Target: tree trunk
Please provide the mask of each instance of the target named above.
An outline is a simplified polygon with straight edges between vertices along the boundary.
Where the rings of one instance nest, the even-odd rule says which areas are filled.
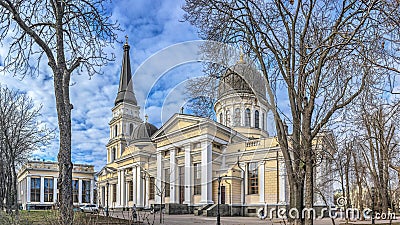
[[[17,176],[15,162],[13,159],[12,164],[12,168],[11,166],[12,174],[12,185],[13,187],[11,191],[12,201],[12,210],[15,210],[15,212],[18,216],[18,205],[17,188]]]
[[[60,137],[60,147],[58,155],[59,171],[59,176],[58,185],[60,189],[59,194],[61,224],[66,225],[73,225],[73,210],[72,187],[72,173],[73,165],[71,161],[71,105],[69,101],[69,92],[65,90],[69,88],[69,81],[65,80],[65,70],[59,69],[59,67],[54,79],[54,85],[58,117],[58,121]]]
[[[305,186],[305,207],[309,209],[313,209],[314,197],[314,166],[311,146],[307,146],[305,150],[306,152],[306,165]],[[305,217],[305,224],[308,225],[313,225],[313,220],[316,215],[312,214],[315,212],[311,210],[309,215]]]
[[[360,164],[359,165],[358,160],[354,151],[352,151],[352,153],[354,165],[356,180],[358,189],[357,200],[357,205],[356,207],[362,211],[363,209],[363,193],[362,180],[361,178],[362,174],[360,174],[361,172],[359,168]],[[361,216],[361,220],[364,220],[364,216],[362,212],[360,215]]]

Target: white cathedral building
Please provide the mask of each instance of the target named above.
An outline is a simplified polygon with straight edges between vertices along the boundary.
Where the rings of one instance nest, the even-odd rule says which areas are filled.
[[[287,206],[289,198],[288,186],[283,156],[276,138],[268,135],[267,128],[267,117],[268,111],[265,87],[259,72],[241,59],[222,75],[218,89],[218,98],[214,106],[217,120],[180,113],[175,114],[159,128],[141,119],[133,88],[129,52],[130,46],[125,42],[119,87],[110,123],[110,138],[107,146],[107,163],[98,174],[98,204],[104,207],[115,210],[123,210],[133,206],[140,207],[162,206],[166,208],[167,213],[191,213],[215,216],[217,200],[222,204],[221,215],[256,215],[259,208],[268,205],[268,207]],[[325,169],[316,170],[320,178]],[[322,135],[322,141],[330,135]],[[322,204],[317,195],[317,204]],[[220,195],[217,194],[220,185]]]

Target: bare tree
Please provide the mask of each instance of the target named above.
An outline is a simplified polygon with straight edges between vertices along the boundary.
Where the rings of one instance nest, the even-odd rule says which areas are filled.
[[[365,87],[388,76],[399,73],[398,63],[399,59],[396,52],[399,48],[399,1],[361,1],[353,0],[349,1],[313,0],[304,1],[242,0],[229,1],[223,0],[187,0],[184,9],[187,13],[184,18],[199,28],[200,35],[205,39],[244,46],[245,51],[263,73],[266,82],[269,106],[273,114],[279,143],[285,159],[290,189],[290,206],[302,211],[303,207],[313,207],[314,197],[314,172],[316,154],[312,149],[312,141],[333,116],[359,96]],[[277,107],[278,103],[284,94],[289,100],[289,114]],[[288,137],[283,124],[284,119],[290,120],[292,134]],[[283,87],[285,91],[277,97],[277,90]],[[210,53],[209,57],[220,57],[214,53]],[[313,224],[313,219],[306,220],[307,224]],[[304,220],[300,219],[295,221],[302,224]]]
[[[59,168],[59,180],[58,180],[60,208],[60,217],[63,224],[71,225],[73,220],[72,199],[72,172],[71,151],[71,111],[73,107],[70,101],[70,83],[72,73],[79,68],[86,71],[91,76],[99,72],[98,68],[113,59],[102,50],[116,40],[115,30],[119,27],[110,21],[110,16],[107,15],[105,1],[101,0],[82,1],[70,0],[66,1],[54,0],[39,1],[35,0],[26,0],[18,1],[0,0],[0,21],[1,25],[0,40],[4,43],[7,37],[12,36],[8,54],[5,60],[5,70],[23,76],[35,72],[39,72],[39,65],[46,62],[51,70],[54,83],[54,92],[58,117],[60,147],[58,156]]]
[[[391,201],[389,186],[390,176],[390,167],[394,167],[397,163],[396,161],[399,155],[399,140],[397,136],[399,134],[398,125],[399,117],[398,112],[400,108],[400,101],[393,104],[384,105],[381,103],[375,103],[371,102],[369,105],[362,107],[362,125],[359,129],[363,132],[359,136],[359,145],[362,150],[361,154],[364,164],[370,175],[372,182],[376,188],[379,201],[381,204],[380,209],[382,212],[387,214]]]
[[[10,213],[14,210],[18,212],[17,197],[17,175],[16,170],[27,158],[32,151],[39,149],[42,145],[46,144],[51,137],[51,131],[39,124],[37,122],[40,116],[40,111],[41,107],[35,107],[31,99],[25,94],[0,86],[0,141],[1,165],[0,188],[4,191],[0,196],[0,202],[5,202],[5,207],[7,212]]]
[[[189,97],[189,101],[187,105],[189,109],[193,114],[197,116],[201,116],[211,118],[214,114],[213,106],[215,102],[217,88],[216,87],[217,83],[215,78],[207,76],[201,77],[191,80],[189,80],[186,86],[186,92],[185,94]]]

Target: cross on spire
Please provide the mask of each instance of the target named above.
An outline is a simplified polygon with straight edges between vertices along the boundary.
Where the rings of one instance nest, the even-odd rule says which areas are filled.
[[[128,35],[125,35],[126,42],[125,43],[127,46],[128,42]]]

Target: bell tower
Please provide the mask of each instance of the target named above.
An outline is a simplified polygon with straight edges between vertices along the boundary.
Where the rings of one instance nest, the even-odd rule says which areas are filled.
[[[108,144],[106,145],[107,151],[107,164],[112,163],[121,156],[125,148],[131,140],[131,136],[134,130],[142,121],[139,116],[140,107],[137,105],[137,101],[133,90],[133,86],[129,53],[130,47],[128,43],[128,39],[126,36],[126,41],[123,47],[124,51],[118,91],[114,106],[112,109],[112,118],[109,123],[110,129],[110,136]]]

